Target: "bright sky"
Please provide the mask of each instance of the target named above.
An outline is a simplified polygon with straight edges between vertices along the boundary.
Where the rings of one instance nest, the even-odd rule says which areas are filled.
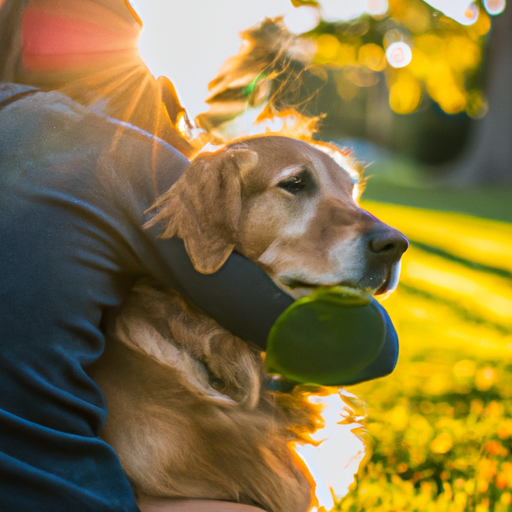
[[[294,10],[290,0],[135,0],[134,5],[144,24],[139,47],[142,57],[154,75],[167,75],[173,82],[191,118],[208,108],[202,101],[208,96],[207,85],[216,75],[222,63],[229,57],[237,53],[241,43],[238,33],[267,17],[274,17]]]

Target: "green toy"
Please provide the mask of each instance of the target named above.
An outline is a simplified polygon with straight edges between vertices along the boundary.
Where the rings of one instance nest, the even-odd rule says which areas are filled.
[[[265,360],[266,371],[271,374],[277,374],[292,382],[326,385],[342,385],[364,368],[378,355],[383,346],[386,333],[385,320],[381,312],[372,299],[353,289],[345,287],[334,287],[317,289],[311,296],[297,300],[280,316],[272,328],[269,335]]]

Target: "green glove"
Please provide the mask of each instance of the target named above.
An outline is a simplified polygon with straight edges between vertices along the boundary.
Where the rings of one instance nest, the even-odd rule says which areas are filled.
[[[385,319],[374,301],[350,288],[335,287],[319,289],[310,296],[296,301],[277,319],[269,334],[265,362],[266,371],[271,374],[277,374],[293,382],[340,386],[349,381],[374,360],[382,349],[386,335]]]

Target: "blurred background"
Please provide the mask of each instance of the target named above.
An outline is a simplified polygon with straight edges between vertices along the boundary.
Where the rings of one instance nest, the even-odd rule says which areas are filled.
[[[316,439],[326,439],[315,453],[303,452],[317,477],[322,510],[389,512],[512,512],[512,7],[501,0],[137,0],[0,0],[0,80],[29,83],[45,89],[59,89],[87,106],[155,133],[190,157],[203,148],[244,135],[272,130],[299,137],[311,137],[348,148],[367,166],[362,206],[409,236],[411,247],[404,256],[400,286],[384,303],[398,329],[402,350],[397,368],[391,376],[343,390],[326,398],[329,429],[319,432]]]

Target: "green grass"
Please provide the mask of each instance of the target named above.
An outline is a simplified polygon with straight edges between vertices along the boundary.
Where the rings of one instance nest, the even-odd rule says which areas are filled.
[[[458,212],[484,218],[512,222],[512,186],[487,186],[458,188],[454,187],[435,187],[427,185],[426,174],[422,174],[421,167],[409,160],[398,158],[393,158],[374,163],[367,168],[365,175],[369,177],[366,189],[363,195],[363,199],[400,205],[413,206],[448,212]]]

